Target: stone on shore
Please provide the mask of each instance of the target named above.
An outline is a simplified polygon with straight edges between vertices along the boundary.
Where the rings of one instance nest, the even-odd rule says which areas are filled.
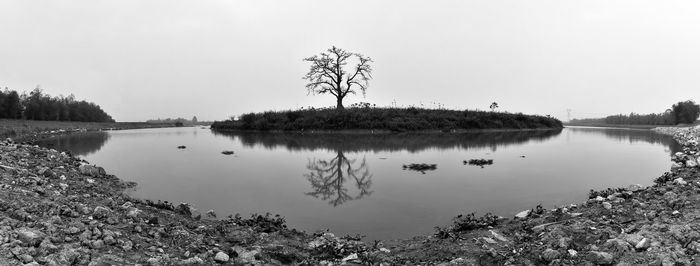
[[[552,261],[556,259],[560,258],[561,254],[556,250],[554,250],[550,248],[547,248],[542,254],[542,259],[544,259],[546,261]]]
[[[92,165],[86,164],[82,164],[79,168],[80,173],[84,175],[95,177],[101,177],[105,175],[106,174],[105,170],[101,167],[99,167]]]
[[[520,212],[515,215],[515,218],[523,219],[529,216],[529,215],[531,211],[532,210],[525,210]]]
[[[17,234],[17,238],[23,243],[29,246],[34,247],[38,246],[42,241],[45,236],[44,235],[41,231],[35,229],[23,227],[16,230],[15,231]]]
[[[595,251],[591,251],[586,258],[588,260],[598,265],[607,265],[612,264],[614,257],[610,253],[604,252]]]
[[[223,252],[219,252],[215,255],[214,259],[215,261],[220,263],[224,263],[229,261],[229,255]]]

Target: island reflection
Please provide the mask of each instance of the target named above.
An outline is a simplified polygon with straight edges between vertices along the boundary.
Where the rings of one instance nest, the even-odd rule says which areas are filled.
[[[312,133],[310,134],[298,133],[250,132],[225,132],[211,131],[216,135],[224,136],[239,140],[244,147],[254,148],[259,146],[269,149],[284,148],[291,151],[314,150],[324,150],[348,152],[385,152],[408,151],[414,153],[429,149],[450,149],[454,148],[469,149],[489,148],[494,150],[498,147],[505,147],[511,145],[525,144],[531,141],[541,142],[559,135],[563,129],[550,130],[515,131],[493,132],[455,133],[411,133],[375,134]]]

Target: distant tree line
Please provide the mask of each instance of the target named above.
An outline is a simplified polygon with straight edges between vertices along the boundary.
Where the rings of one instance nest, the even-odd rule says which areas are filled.
[[[198,122],[197,117],[195,116],[190,120],[181,117],[175,118],[169,118],[161,119],[162,118],[155,119],[150,119],[145,122],[150,123],[178,123],[176,122],[185,123],[194,123]]]
[[[20,94],[16,91],[5,88],[5,90],[0,92],[0,118],[57,121],[101,122],[114,122],[114,119],[104,111],[97,105],[91,102],[74,100],[76,99],[72,94],[67,97],[61,96],[53,97],[44,93],[41,89],[37,88],[27,94],[26,92]]]
[[[683,123],[692,124],[700,117],[700,106],[691,100],[675,103],[671,108],[662,113],[650,114],[641,114],[631,113],[628,115],[621,114],[608,116],[604,118],[573,119],[568,123],[573,124],[608,124],[619,125],[623,124],[630,125],[674,125]]]

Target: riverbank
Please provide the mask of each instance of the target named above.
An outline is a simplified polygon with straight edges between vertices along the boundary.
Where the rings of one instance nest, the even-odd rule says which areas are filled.
[[[616,124],[594,123],[577,123],[573,124],[569,123],[564,123],[564,126],[569,127],[569,126],[582,127],[591,127],[612,128],[619,128],[640,129],[653,129],[658,127],[658,125],[645,125],[623,124]]]
[[[12,138],[18,141],[30,141],[62,134],[68,134],[72,132],[97,131],[102,130],[115,130],[132,129],[151,128],[174,127],[176,124],[158,123],[134,122],[79,122],[57,121],[20,120],[7,119],[0,119],[0,139]]]
[[[657,179],[655,185],[650,187],[633,186],[591,193],[592,199],[584,203],[548,210],[536,207],[514,219],[501,219],[464,216],[456,219],[456,224],[440,228],[434,235],[385,242],[365,243],[354,237],[339,238],[329,233],[306,233],[285,227],[283,218],[272,216],[234,217],[214,219],[215,213],[194,210],[186,204],[144,201],[127,196],[123,192],[136,184],[126,183],[95,166],[62,152],[5,141],[0,144],[0,265],[21,265],[28,263],[51,265],[86,265],[90,263],[170,265],[253,264],[291,264],[312,265],[327,264],[369,265],[382,263],[390,265],[472,265],[599,264],[626,265],[659,263],[664,265],[689,264],[700,260],[700,223],[696,222],[700,214],[700,187],[698,169],[690,159],[698,160],[697,141],[700,129],[659,129],[675,137],[685,148],[683,153],[674,155],[674,165],[670,172]]]
[[[461,132],[473,130],[494,130],[551,129],[562,128],[562,122],[552,117],[543,116],[480,111],[413,108],[373,108],[326,109],[311,109],[305,110],[252,113],[242,115],[239,120],[217,121],[212,124],[212,129],[223,131],[230,130],[287,131],[305,132],[310,131],[351,131],[364,130],[382,132],[432,131],[441,132]]]

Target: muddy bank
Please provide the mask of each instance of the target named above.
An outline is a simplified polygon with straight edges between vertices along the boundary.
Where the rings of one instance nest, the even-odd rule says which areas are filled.
[[[591,192],[591,199],[583,203],[547,210],[537,207],[518,214],[519,218],[503,219],[493,216],[456,216],[454,225],[440,225],[435,235],[419,236],[412,239],[367,243],[355,236],[338,237],[330,233],[300,232],[286,227],[283,218],[272,215],[254,215],[250,217],[228,216],[190,208],[187,204],[145,201],[127,196],[123,192],[134,184],[124,182],[100,168],[63,152],[7,141],[0,142],[0,265],[100,265],[105,264],[128,265],[208,265],[217,264],[240,265],[507,265],[633,265],[640,264],[673,265],[692,265],[700,262],[700,182],[697,164],[699,153],[697,145],[699,129],[658,129],[674,136],[684,147],[683,152],[673,156],[673,168],[649,187],[633,186]]]

